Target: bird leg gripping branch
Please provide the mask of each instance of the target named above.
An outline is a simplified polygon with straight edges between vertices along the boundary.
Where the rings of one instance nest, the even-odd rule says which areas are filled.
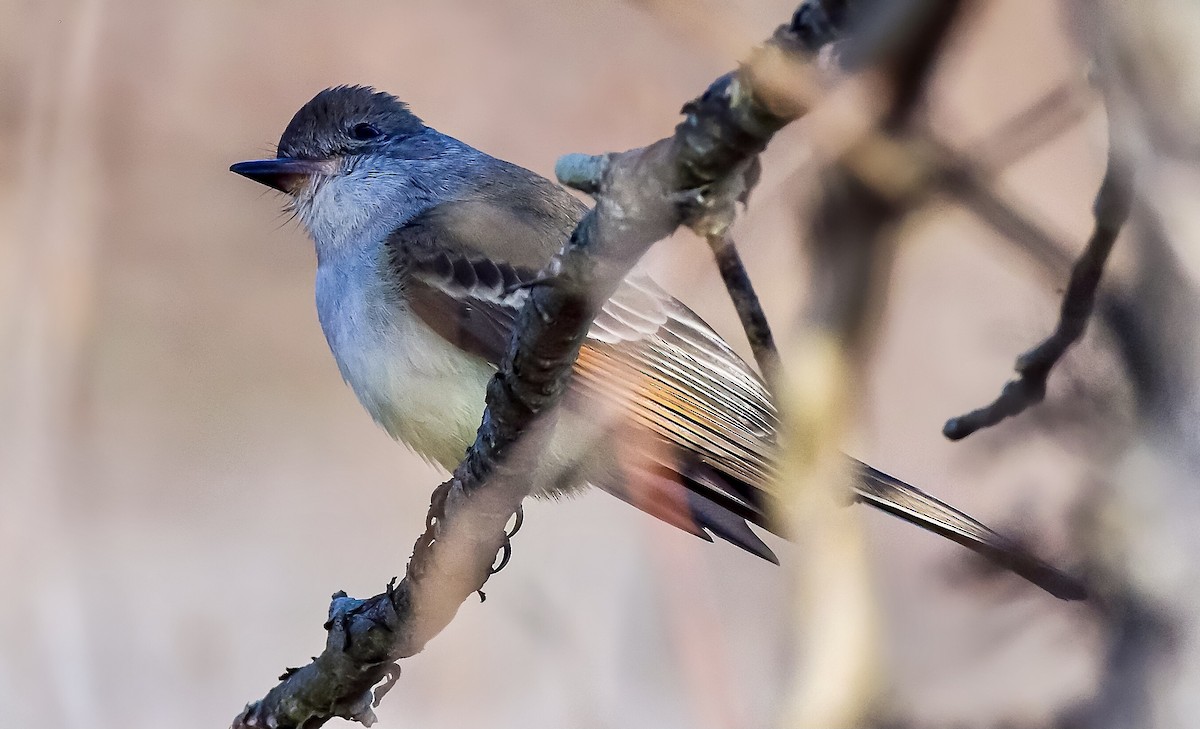
[[[831,38],[809,26],[815,19],[829,21],[823,9],[845,3],[805,0],[790,23],[779,28],[742,68],[717,80],[700,98],[689,104],[674,135],[643,148],[596,157],[568,156],[558,165],[561,181],[593,194],[597,201],[546,272],[550,276],[530,291],[502,366],[487,388],[487,408],[474,443],[450,479],[437,490],[426,531],[417,542],[403,578],[380,594],[362,601],[337,593],[330,607],[325,650],[304,668],[289,669],[263,699],[247,705],[232,727],[315,728],[338,716],[371,725],[379,686],[389,687],[397,675],[396,661],[415,654],[452,620],[459,606],[487,580],[497,553],[506,542],[505,526],[530,490],[527,465],[538,458],[553,406],[562,394],[581,344],[596,311],[649,246],[689,220],[689,201],[723,185],[731,176],[742,175],[776,132],[804,111],[771,83],[780,76],[771,70],[802,63]]]

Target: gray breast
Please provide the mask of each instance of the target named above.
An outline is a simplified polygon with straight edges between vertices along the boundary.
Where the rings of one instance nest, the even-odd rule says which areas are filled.
[[[486,362],[456,349],[412,315],[405,304],[396,281],[385,279],[375,259],[347,260],[325,261],[318,267],[316,293],[319,319],[342,375],[369,414],[394,437],[407,443],[423,456],[451,469],[456,464],[473,438],[483,412],[486,385],[495,369]]]

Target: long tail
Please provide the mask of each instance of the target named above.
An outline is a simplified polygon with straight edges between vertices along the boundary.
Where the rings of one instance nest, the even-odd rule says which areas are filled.
[[[770,521],[775,510],[772,497],[765,491],[695,459],[691,453],[681,452],[677,461],[639,470],[621,482],[596,481],[596,485],[647,513],[703,539],[720,538],[762,558],[777,563],[775,555],[749,527],[747,521],[777,534],[779,529]],[[1042,561],[1011,539],[915,487],[854,459],[858,479],[854,489],[855,499],[960,544],[1063,600],[1081,600],[1088,595],[1082,582]]]
[[[860,483],[855,488],[857,499],[915,525],[954,541],[1022,577],[1058,598],[1066,600],[1080,600],[1087,597],[1086,587],[1080,581],[1058,570],[1034,556],[1010,539],[1006,538],[978,521],[913,486],[858,461]]]
[[[1084,600],[1088,592],[1081,581],[1049,565],[1013,540],[919,489],[857,460],[851,459],[857,470],[855,499],[957,543],[1021,577],[1058,598],[1065,600]],[[679,480],[661,478],[658,483],[682,482],[684,488],[675,492],[678,512],[687,515],[685,529],[703,537],[707,533],[730,542],[747,551],[774,562],[776,557],[746,526],[747,521],[778,534],[769,516],[775,512],[771,497],[764,491],[706,465],[694,463],[677,465],[672,469]],[[644,499],[630,499],[626,500],[661,518],[678,523],[648,507]]]

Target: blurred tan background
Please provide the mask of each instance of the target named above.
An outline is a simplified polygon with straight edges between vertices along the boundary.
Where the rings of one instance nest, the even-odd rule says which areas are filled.
[[[376,428],[341,382],[314,315],[312,244],[281,212],[282,200],[226,170],[235,161],[268,155],[292,112],[324,86],[367,83],[400,95],[428,124],[549,176],[559,154],[635,147],[669,133],[681,104],[734,64],[743,39],[764,38],[795,6],[791,0],[694,1],[686,16],[665,17],[633,2],[398,2],[80,0],[75,2],[7,0],[0,16],[0,726],[221,728],[283,670],[320,651],[329,593],[373,594],[402,569],[440,475]],[[777,704],[787,670],[783,583],[776,569],[726,545],[706,546],[600,494],[561,504],[532,503],[511,564],[405,671],[378,713],[388,727],[724,727],[765,725]],[[1083,446],[1053,438],[1035,416],[954,446],[939,435],[944,418],[990,400],[1010,371],[1013,356],[1049,330],[1057,311],[1057,285],[965,213],[944,209],[922,216],[902,247],[851,453],[916,483],[990,522],[1018,527],[1058,560],[1071,559],[1064,528],[1078,484],[1088,477]],[[872,513],[867,516],[887,634],[888,695],[900,715],[938,726],[995,718],[1033,724],[1091,689],[1095,673],[1092,638],[1081,608],[1058,604],[1015,579],[971,581],[959,548]],[[1039,0],[993,0],[965,24],[937,78],[932,104],[936,128],[964,148],[1061,81],[1083,75],[1053,5]],[[802,125],[767,151],[765,179],[736,233],[777,328],[785,333],[803,293],[793,200],[807,189]],[[1084,239],[1103,160],[1103,126],[1094,114],[1002,175],[1005,188],[1075,247]],[[703,244],[682,235],[651,254],[658,276],[746,351]],[[1090,341],[1051,382],[1051,401],[1113,376]]]

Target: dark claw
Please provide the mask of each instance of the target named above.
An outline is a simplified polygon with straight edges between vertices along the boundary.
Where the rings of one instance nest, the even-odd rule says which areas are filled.
[[[395,686],[401,675],[401,667],[396,662],[388,666],[388,669],[381,684],[375,688],[372,706],[377,708],[381,701],[388,692]]]
[[[515,520],[512,529],[506,533],[506,538],[510,540],[516,535],[523,525],[523,506],[519,506],[514,514]]]
[[[503,569],[509,562],[512,552],[511,543],[507,537],[501,547],[500,558],[500,563],[492,568],[489,574],[494,575]]]
[[[444,518],[446,499],[450,484],[454,482],[450,481],[440,485],[431,493],[431,502],[429,511],[427,515],[426,526],[427,531],[433,531],[436,522]]]

